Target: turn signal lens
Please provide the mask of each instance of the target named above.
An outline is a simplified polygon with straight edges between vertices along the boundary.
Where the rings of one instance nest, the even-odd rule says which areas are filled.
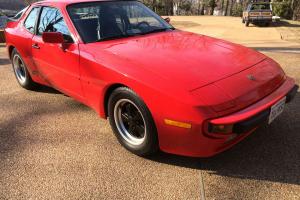
[[[188,123],[180,122],[167,119],[164,120],[165,124],[178,127],[182,128],[191,129],[192,127],[192,125]]]
[[[267,16],[271,16],[273,14],[270,12],[263,12],[262,15]]]
[[[249,15],[252,16],[259,16],[261,14],[258,12],[250,12]]]
[[[220,125],[210,124],[209,128],[209,132],[213,133],[217,133],[228,134],[233,132],[233,125]]]

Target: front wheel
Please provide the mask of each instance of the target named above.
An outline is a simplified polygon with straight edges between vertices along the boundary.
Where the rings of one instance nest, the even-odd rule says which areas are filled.
[[[29,90],[33,90],[37,88],[38,84],[33,81],[23,60],[21,56],[16,49],[14,49],[11,54],[12,64],[15,76],[17,80],[21,87],[22,87]]]
[[[158,150],[158,140],[156,127],[153,119],[151,114],[149,110],[145,104],[137,94],[130,89],[125,87],[121,87],[116,89],[111,95],[108,102],[108,111],[109,121],[112,128],[118,140],[126,149],[135,154],[141,156],[147,156],[156,153]]]

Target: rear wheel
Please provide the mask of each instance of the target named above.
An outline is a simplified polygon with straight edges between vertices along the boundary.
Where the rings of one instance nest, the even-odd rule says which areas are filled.
[[[247,19],[245,22],[245,26],[248,27],[250,23]]]
[[[29,90],[33,90],[37,88],[38,84],[34,82],[31,78],[26,66],[21,56],[15,48],[12,52],[11,58],[12,60],[12,64],[15,76],[18,82],[21,86],[22,87]]]
[[[108,106],[108,111],[109,121],[112,128],[119,142],[128,150],[137,155],[142,156],[147,156],[155,153],[158,149],[158,143],[157,132],[154,121],[152,117],[150,112],[145,104],[138,96],[138,95],[128,88],[124,87],[116,89],[111,95],[109,99]]]

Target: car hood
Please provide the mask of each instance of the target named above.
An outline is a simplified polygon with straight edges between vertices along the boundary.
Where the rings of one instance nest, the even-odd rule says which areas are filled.
[[[124,61],[131,63],[131,67],[141,70],[151,71],[169,82],[179,84],[186,90],[191,91],[233,75],[253,66],[262,61],[267,57],[251,49],[235,44],[221,40],[205,36],[187,32],[174,30],[176,31],[165,32],[152,34],[129,38],[108,41],[91,44],[96,52],[98,47],[100,52],[105,52],[115,56]]]

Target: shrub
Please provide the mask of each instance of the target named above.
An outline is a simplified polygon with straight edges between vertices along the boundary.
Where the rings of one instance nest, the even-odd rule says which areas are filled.
[[[234,16],[241,17],[243,13],[243,6],[240,4],[235,4],[232,10],[232,16]]]
[[[292,18],[291,14],[292,16],[292,11],[290,7],[290,3],[288,1],[285,1],[281,2],[275,2],[272,4],[273,12],[276,15],[286,19],[290,19]]]

